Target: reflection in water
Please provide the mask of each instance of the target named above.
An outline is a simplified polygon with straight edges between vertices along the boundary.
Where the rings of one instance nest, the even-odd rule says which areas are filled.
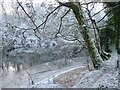
[[[33,59],[32,55],[23,54],[23,52],[21,55],[21,53],[17,55],[6,55],[8,56],[4,55],[3,56],[2,68],[3,70],[16,71],[20,71],[24,69],[26,69],[34,65],[35,65],[36,61],[35,63],[36,58],[39,60],[36,55],[35,57],[33,53],[34,58]]]
[[[24,69],[25,69],[23,65],[18,63],[7,62],[3,62],[2,68],[3,70],[16,71],[20,71]]]
[[[15,68],[13,66],[9,66],[9,71],[15,71]]]
[[[15,71],[15,69],[12,65],[10,61],[9,63],[8,70],[11,71]]]

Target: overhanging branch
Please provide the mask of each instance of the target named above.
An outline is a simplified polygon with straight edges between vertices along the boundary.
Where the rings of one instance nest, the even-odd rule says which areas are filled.
[[[43,24],[45,28],[45,26],[47,21],[50,15],[54,12],[59,8],[62,6],[60,5],[58,6],[54,9],[54,10],[49,13],[44,21],[45,22],[43,22],[38,26],[33,30],[35,30],[39,28],[40,28]]]
[[[65,16],[70,12],[70,9],[68,10],[67,11],[61,18],[60,21],[60,25],[58,31],[55,36],[56,39],[57,36],[60,32],[62,25],[62,21]]]

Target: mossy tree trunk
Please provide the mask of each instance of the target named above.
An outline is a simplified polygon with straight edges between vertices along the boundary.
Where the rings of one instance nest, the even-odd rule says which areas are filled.
[[[118,28],[116,32],[116,45],[117,53],[120,54],[120,28]],[[119,24],[120,26],[120,23]]]
[[[73,9],[73,13],[74,13],[77,20],[79,24],[82,29],[82,35],[85,41],[85,43],[87,47],[91,57],[94,67],[97,68],[99,67],[102,61],[102,59],[99,53],[97,47],[96,49],[95,43],[91,37],[90,33],[85,23],[82,11],[79,3],[75,3],[77,4],[73,4],[71,7],[72,11]]]
[[[83,13],[80,6],[79,2],[73,3],[75,2],[69,2],[63,5],[65,6],[72,9],[76,19],[77,19],[78,22],[81,29],[82,29],[82,33],[81,31],[84,40],[87,47],[92,61],[94,68],[96,68],[96,69],[100,66],[102,61],[103,61],[99,53],[97,47],[96,49],[95,43],[91,37],[90,33],[85,23],[84,16],[83,18]]]

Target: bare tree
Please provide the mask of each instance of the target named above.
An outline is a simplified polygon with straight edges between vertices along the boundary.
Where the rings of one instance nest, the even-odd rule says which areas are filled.
[[[27,16],[28,16],[35,26],[35,29],[33,30],[38,30],[38,28],[39,28],[43,25],[45,26],[48,19],[50,15],[54,12],[59,8],[62,6],[64,6],[68,8],[69,8],[69,10],[61,17],[61,21],[58,32],[58,34],[60,30],[62,25],[62,20],[67,14],[70,10],[71,9],[73,12],[75,16],[76,20],[77,20],[80,27],[80,31],[87,47],[91,57],[93,64],[94,67],[97,68],[100,66],[102,61],[103,61],[94,42],[91,37],[90,33],[87,26],[85,22],[85,18],[84,18],[80,3],[78,2],[69,2],[63,3],[58,1],[59,5],[59,6],[54,9],[53,11],[48,14],[44,22],[37,26],[33,20],[27,13],[22,5],[17,1],[20,6]]]
[[[94,67],[97,68],[98,68],[103,60],[100,54],[101,54],[101,47],[99,41],[99,37],[98,32],[99,34],[99,28],[96,23],[96,21],[92,19],[92,17],[98,14],[102,11],[105,9],[103,9],[93,15],[91,15],[90,11],[87,6],[87,8],[86,8],[88,12],[88,15],[91,21],[93,27],[92,27],[94,30],[95,40],[97,44],[97,46],[91,37],[91,35],[89,29],[89,28],[86,23],[86,18],[84,17],[84,13],[82,9],[82,6],[80,5],[86,4],[88,5],[89,3],[72,2],[61,2],[58,0],[56,1],[60,4],[56,7],[49,13],[48,14],[45,19],[42,23],[38,25],[37,23],[36,25],[36,22],[33,17],[35,16],[30,14],[26,11],[26,10],[22,4],[22,3],[17,0],[18,7],[21,8],[24,13],[32,23],[33,24],[33,28],[31,28],[34,31],[36,37],[37,36],[40,40],[40,36],[39,37],[38,33],[40,34],[40,31],[39,30],[42,25],[44,27],[41,29],[45,28],[47,21],[49,21],[49,17],[53,14],[54,14],[55,11],[62,7],[66,7],[67,9],[67,11],[61,16],[58,30],[56,34],[55,35],[56,38],[58,34],[61,33],[63,22],[63,17],[64,19],[66,15],[68,15],[72,10],[73,12],[73,13],[77,22],[76,24],[78,25],[79,32],[81,33],[85,43],[85,48],[87,48],[91,57],[93,64]],[[19,30],[23,29],[24,30],[22,34],[25,39],[25,32],[30,29],[30,28],[26,29],[27,28],[20,28],[15,26],[15,27],[21,29]],[[80,42],[81,41],[77,38],[71,35],[69,35],[73,37],[72,41],[76,41]],[[107,15],[106,15],[97,22],[100,22],[104,19]],[[33,6],[30,8],[33,10],[31,11],[35,13],[34,7]],[[92,2],[90,2],[90,4],[93,4],[92,10],[94,7],[94,3]],[[28,7],[30,6],[27,3]]]

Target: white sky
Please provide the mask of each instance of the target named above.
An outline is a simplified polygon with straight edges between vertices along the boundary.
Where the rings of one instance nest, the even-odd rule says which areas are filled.
[[[55,0],[31,0],[35,3],[39,3],[44,2],[48,2],[52,1],[53,2]],[[3,1],[8,3],[9,2],[15,2],[17,0],[0,0],[1,3]],[[30,1],[28,0],[19,0],[17,1],[25,2],[26,1]]]
[[[4,2],[4,7],[6,11],[6,13],[10,13],[11,9],[10,7],[10,3],[14,3],[16,0],[0,0],[0,5],[1,5],[1,1],[2,2]],[[53,2],[53,0],[32,0],[34,4],[35,3],[39,3],[51,1]],[[19,1],[24,3],[25,1],[29,1],[27,0],[17,0]],[[0,7],[0,12],[2,12],[2,10],[1,6]]]
[[[12,3],[16,1],[16,0],[1,0],[0,1],[1,2],[4,1],[5,2],[4,6],[6,10],[7,13],[10,13],[10,6],[9,5],[12,1]],[[38,3],[47,2],[45,3],[50,2],[54,3],[56,1],[54,0],[32,0],[34,4],[35,3]],[[102,9],[102,4],[98,4],[95,9],[96,12]],[[17,0],[20,1],[24,3],[26,1],[30,1],[28,0]],[[59,0],[62,1],[69,1],[67,0]],[[2,11],[1,8],[0,6],[0,11]],[[1,3],[0,3],[0,4],[1,4]]]

